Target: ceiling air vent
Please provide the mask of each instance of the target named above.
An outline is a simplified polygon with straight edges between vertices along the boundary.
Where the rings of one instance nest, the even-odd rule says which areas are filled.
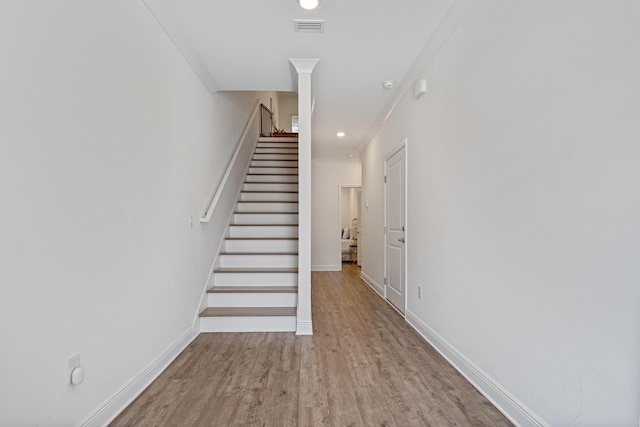
[[[294,19],[294,32],[311,33],[324,33],[324,20],[312,20],[298,19]]]

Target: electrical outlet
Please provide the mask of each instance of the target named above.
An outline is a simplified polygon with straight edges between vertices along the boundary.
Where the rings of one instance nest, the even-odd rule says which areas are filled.
[[[422,287],[420,286],[418,286],[418,299],[422,299]]]
[[[79,353],[69,358],[68,362],[66,379],[67,383],[67,384],[71,384],[71,374],[73,370],[77,367],[81,366],[81,360],[80,355]]]

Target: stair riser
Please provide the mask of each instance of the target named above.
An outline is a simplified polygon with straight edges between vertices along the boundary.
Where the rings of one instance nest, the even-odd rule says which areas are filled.
[[[297,273],[227,273],[215,272],[213,281],[215,286],[297,286]]]
[[[299,138],[295,137],[259,137],[258,142],[259,143],[278,143],[297,144]]]
[[[298,203],[284,203],[272,202],[266,203],[244,202],[239,202],[236,206],[236,212],[279,212],[281,213],[286,212],[290,212],[297,213],[298,209]]]
[[[249,173],[263,173],[286,174],[292,174],[290,173],[298,174],[298,168],[294,167],[265,167],[261,168],[253,167],[249,169]]]
[[[298,268],[298,259],[297,255],[230,255],[222,254],[220,257],[220,268],[244,268],[248,267],[255,268]]]
[[[294,237],[298,237],[298,226],[292,226],[277,225],[275,226],[229,226],[230,233],[230,237],[273,237],[277,238]]]
[[[279,184],[273,183],[243,183],[243,191],[271,191],[275,192],[282,191],[298,191],[298,183],[283,183]]]
[[[272,214],[250,213],[233,214],[233,223],[236,224],[298,224],[298,213],[282,213]]]
[[[200,318],[200,332],[294,332],[296,329],[296,316],[259,316],[257,317],[204,317]]]
[[[270,150],[278,152],[287,152],[292,151],[299,152],[298,148],[298,144],[277,143],[271,144],[258,143],[256,147],[257,150]]]
[[[297,306],[297,293],[208,293],[208,307],[293,307]]]
[[[225,252],[231,252],[294,252],[298,252],[298,240],[226,240],[225,245]]]
[[[267,160],[252,160],[250,166],[253,167],[298,167],[298,161],[289,161]]]
[[[289,193],[267,192],[265,193],[241,193],[240,200],[245,201],[298,201],[298,193]]]
[[[267,147],[257,146],[255,152],[257,154],[298,154],[298,149],[294,147],[295,148],[283,147]]]
[[[248,182],[287,182],[298,183],[298,175],[290,175],[266,174],[264,175],[247,175],[245,181]]]
[[[253,160],[298,160],[298,155],[296,154],[267,154],[255,153],[253,156]]]

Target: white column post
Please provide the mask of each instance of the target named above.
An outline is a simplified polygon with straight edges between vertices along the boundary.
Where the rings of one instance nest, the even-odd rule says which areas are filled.
[[[311,131],[312,97],[311,74],[319,59],[290,59],[298,74],[298,138],[299,202],[299,234],[298,279],[298,301],[296,335],[313,335],[311,304]]]

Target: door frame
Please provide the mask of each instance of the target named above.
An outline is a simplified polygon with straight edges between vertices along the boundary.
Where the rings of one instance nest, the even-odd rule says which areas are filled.
[[[387,231],[388,224],[387,211],[388,189],[386,179],[387,162],[397,153],[403,149],[405,150],[404,163],[404,216],[405,232],[404,255],[404,263],[403,267],[404,271],[402,287],[404,287],[404,301],[405,313],[400,312],[387,298],[387,279],[383,285],[383,296],[386,302],[406,319],[407,305],[407,264],[409,244],[408,233],[409,228],[407,219],[408,217],[408,138],[405,138],[384,157],[383,166],[383,190],[384,194],[383,203],[384,231],[383,247],[384,267],[384,278],[388,279],[387,238]]]

